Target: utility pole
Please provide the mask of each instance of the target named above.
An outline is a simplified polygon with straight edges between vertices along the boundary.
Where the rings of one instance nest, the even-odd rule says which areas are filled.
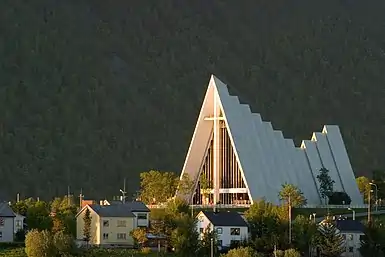
[[[292,234],[292,220],[291,205],[291,196],[289,193],[289,207],[288,205],[289,211],[289,244],[291,244]]]
[[[82,207],[82,203],[84,195],[82,193],[82,188],[79,195],[79,200],[80,202],[79,207],[79,211]]]
[[[126,190],[126,178],[124,178],[124,184],[123,191],[121,188],[120,191],[122,194],[122,199],[123,205],[125,203],[126,193],[127,193]]]

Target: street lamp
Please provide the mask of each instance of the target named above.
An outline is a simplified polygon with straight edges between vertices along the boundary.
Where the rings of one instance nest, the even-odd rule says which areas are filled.
[[[355,210],[351,208],[348,208],[348,210],[352,211],[353,214],[352,219],[355,220]]]
[[[371,192],[373,192],[373,190],[369,190],[368,197],[368,213],[367,211],[368,215],[368,223],[372,222],[371,221]]]
[[[214,240],[215,239],[211,238],[211,248],[210,246],[211,250],[211,257],[214,257]]]
[[[371,182],[370,181],[369,185],[374,186],[376,190],[375,193],[375,197],[376,211],[378,211],[378,188],[376,184]]]

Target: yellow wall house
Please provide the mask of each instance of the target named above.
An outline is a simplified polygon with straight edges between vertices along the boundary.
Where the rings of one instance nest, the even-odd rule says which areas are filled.
[[[132,210],[129,205],[122,204],[118,205],[98,205],[87,205],[82,208],[76,216],[77,222],[77,240],[79,243],[84,242],[84,216],[86,212],[86,208],[90,210],[91,218],[91,238],[89,244],[103,246],[130,246],[134,245],[134,241],[130,234],[131,231],[137,227],[136,221],[136,217],[132,212]]]

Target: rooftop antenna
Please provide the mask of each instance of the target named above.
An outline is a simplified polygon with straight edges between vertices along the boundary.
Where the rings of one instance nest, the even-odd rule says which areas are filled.
[[[126,193],[127,193],[126,190],[126,178],[124,178],[124,184],[123,191],[121,188],[120,191],[122,194],[122,202],[125,203]]]

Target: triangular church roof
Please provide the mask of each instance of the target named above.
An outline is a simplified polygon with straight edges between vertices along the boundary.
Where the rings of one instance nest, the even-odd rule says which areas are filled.
[[[193,180],[197,181],[213,132],[213,122],[209,120],[215,114],[221,113],[223,117],[242,175],[245,184],[248,189],[249,198],[253,200],[263,198],[274,203],[279,203],[278,194],[283,183],[290,183],[299,187],[307,199],[309,204],[322,204],[318,189],[319,185],[316,177],[322,167],[329,169],[331,178],[335,181],[334,191],[346,191],[352,199],[352,204],[362,204],[362,199],[355,181],[354,175],[339,128],[335,125],[326,125],[321,132],[313,133],[312,139],[303,141],[301,147],[295,147],[293,140],[285,138],[282,132],[274,129],[271,123],[262,120],[260,114],[252,112],[247,104],[241,104],[237,96],[230,95],[227,86],[212,74],[202,106],[183,168],[182,174],[188,174]]]

